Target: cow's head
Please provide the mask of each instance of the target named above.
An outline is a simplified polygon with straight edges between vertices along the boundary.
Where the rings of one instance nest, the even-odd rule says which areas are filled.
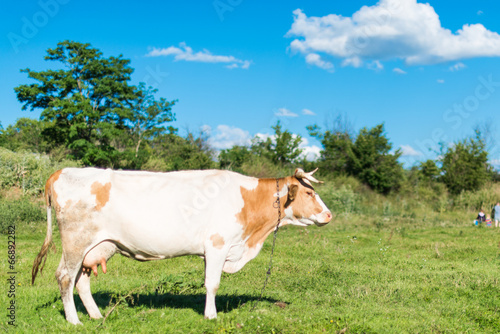
[[[285,219],[293,225],[306,226],[313,224],[320,226],[326,225],[332,218],[332,214],[315,191],[311,183],[322,183],[313,177],[312,175],[317,169],[306,174],[302,169],[297,168],[288,186],[288,196],[285,205]]]

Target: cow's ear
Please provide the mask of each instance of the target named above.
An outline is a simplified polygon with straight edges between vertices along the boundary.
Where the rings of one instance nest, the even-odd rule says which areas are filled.
[[[296,197],[296,195],[298,191],[298,185],[294,185],[296,184],[289,186],[288,195],[288,200],[289,202],[293,201]]]

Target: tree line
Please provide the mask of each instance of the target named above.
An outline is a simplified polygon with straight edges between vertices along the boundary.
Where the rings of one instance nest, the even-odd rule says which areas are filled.
[[[451,194],[479,189],[487,183],[498,179],[498,174],[488,163],[488,153],[480,130],[476,131],[475,137],[459,141],[448,147],[442,146],[439,159],[425,161],[407,171],[398,160],[402,153],[399,149],[394,151],[382,124],[354,132],[348,121],[340,116],[324,129],[317,125],[307,126],[309,133],[323,145],[319,159],[313,162],[306,160],[301,154],[300,144],[303,138],[286,130],[279,121],[273,126],[274,136],[265,139],[255,136],[250,146],[235,146],[217,153],[211,148],[204,133],[189,133],[185,136],[180,136],[177,129],[170,124],[176,120],[173,109],[177,101],[157,97],[157,90],[142,83],[135,86],[130,83],[133,70],[129,60],[120,55],[107,57],[87,43],[65,41],[57,44],[56,48],[48,49],[44,60],[56,63],[53,70],[37,71],[22,69],[32,83],[19,85],[13,89],[24,110],[41,110],[40,119],[21,118],[0,132],[0,145],[13,151],[28,151],[46,153],[56,159],[74,159],[87,166],[164,171],[217,168],[228,169],[258,176],[273,176],[281,170],[300,164],[307,169],[317,166],[325,176],[352,176],[378,193],[386,194],[399,191],[403,184],[444,184]]]

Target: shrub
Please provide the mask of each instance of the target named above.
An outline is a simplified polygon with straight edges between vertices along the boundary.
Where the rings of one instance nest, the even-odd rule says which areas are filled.
[[[46,181],[51,174],[57,170],[66,167],[76,167],[81,166],[81,163],[69,160],[55,161],[51,159],[48,155],[36,153],[24,152],[14,152],[4,148],[0,147],[0,189],[15,187],[22,189],[23,195],[36,195],[42,192]]]
[[[27,196],[19,199],[0,199],[0,234],[6,234],[8,230],[8,226],[22,224],[28,224],[34,222],[44,221],[46,218],[44,211],[40,206],[34,203]]]
[[[320,187],[317,189],[320,196],[330,210],[338,214],[343,213],[343,214],[354,213],[357,209],[357,205],[359,201],[359,195],[355,193],[352,189],[350,185],[343,185],[339,188],[327,187]]]
[[[234,170],[240,172],[246,175],[257,177],[283,177],[287,176],[292,175],[293,171],[289,172],[287,168],[283,168],[273,163],[267,158],[255,155],[252,155],[250,159],[242,164],[241,168]]]
[[[489,214],[488,213],[500,198],[500,187],[493,184],[488,184],[481,189],[477,191],[464,191],[459,194],[454,200],[454,204],[455,208],[460,209],[479,211],[481,209],[485,210],[485,213]]]

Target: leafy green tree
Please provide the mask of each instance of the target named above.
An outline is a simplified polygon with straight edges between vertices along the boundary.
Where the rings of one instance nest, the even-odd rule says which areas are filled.
[[[429,159],[425,161],[420,163],[419,169],[422,175],[425,180],[436,180],[439,176],[440,172],[439,168],[434,160]]]
[[[464,191],[472,191],[480,189],[492,177],[491,166],[487,163],[488,159],[488,153],[485,149],[485,142],[481,139],[480,134],[476,132],[476,138],[470,138],[459,141],[442,153],[442,168],[443,174],[441,179],[451,193],[456,195]]]
[[[322,171],[325,171],[335,175],[347,173],[349,161],[353,144],[352,135],[346,130],[338,128],[333,128],[321,133],[319,125],[307,126],[310,135],[317,138],[321,142],[323,149],[321,152],[320,158],[318,163]]]
[[[150,142],[150,153],[149,158],[145,164],[140,167],[144,170],[161,171],[169,171],[193,169],[207,169],[214,168],[215,164],[212,158],[213,153],[207,142],[207,138],[202,135],[195,137],[191,132],[184,138],[173,133],[156,135]]]
[[[70,41],[65,41],[58,44],[55,49],[48,49],[44,60],[59,62],[58,69],[42,71],[33,71],[28,68],[20,71],[39,83],[20,85],[14,89],[20,102],[24,103],[23,109],[42,109],[41,118],[47,124],[43,132],[44,137],[54,145],[64,145],[68,147],[75,158],[83,160],[84,165],[112,166],[117,158],[117,152],[111,145],[112,140],[118,132],[126,127],[126,119],[130,116],[129,103],[137,98],[137,92],[134,86],[128,84],[133,69],[129,65],[131,60],[123,59],[122,56],[105,58],[101,52],[87,44]]]
[[[244,146],[234,146],[230,149],[222,150],[219,154],[218,159],[220,168],[224,169],[239,170],[245,162],[249,160],[252,153],[250,149]]]
[[[4,147],[6,142],[5,135],[2,124],[1,123],[0,121],[0,146]]]
[[[392,154],[390,152],[392,145],[386,137],[384,133],[384,125],[380,124],[371,129],[363,128],[360,131],[349,153],[348,172],[353,175],[376,191],[385,194],[393,190],[397,190],[401,183],[403,176],[403,169],[401,164],[397,161],[401,154],[399,149]]]
[[[41,121],[29,118],[19,118],[14,125],[9,125],[3,133],[3,137],[4,141],[3,146],[12,151],[27,150],[29,151],[43,153],[47,148],[47,143],[43,137],[42,133],[46,125]]]
[[[164,124],[175,120],[175,115],[171,110],[176,101],[167,101],[165,98],[155,99],[154,94],[157,93],[157,89],[153,89],[152,87],[146,88],[144,83],[140,83],[136,93],[138,98],[132,102],[132,114],[130,117],[130,121],[134,139],[136,144],[135,147],[135,156],[137,159],[138,155],[139,149],[143,140],[150,140],[161,134],[165,134],[167,130],[166,126]],[[168,126],[168,131],[171,133],[175,133],[177,129]]]
[[[274,163],[281,165],[289,164],[295,162],[302,152],[302,151],[299,147],[302,140],[301,136],[293,134],[287,130],[283,130],[279,120],[276,125],[271,128],[274,129],[275,133],[273,137],[268,137],[265,141],[257,137],[253,141],[252,148],[251,148],[254,153],[264,156]]]

